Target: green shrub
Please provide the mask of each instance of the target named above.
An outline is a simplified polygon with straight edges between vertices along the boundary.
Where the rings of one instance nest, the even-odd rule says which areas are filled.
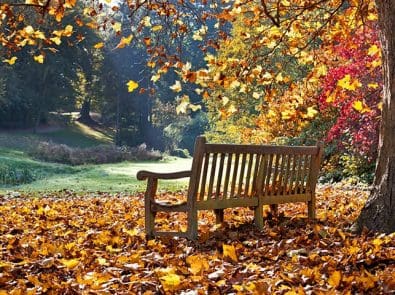
[[[183,158],[189,158],[190,156],[190,154],[188,150],[186,149],[176,149],[172,151],[171,150],[170,155],[173,156]]]
[[[29,169],[26,167],[19,168],[1,164],[0,167],[0,185],[13,185],[24,184],[32,182],[36,180],[36,176],[33,171]]]

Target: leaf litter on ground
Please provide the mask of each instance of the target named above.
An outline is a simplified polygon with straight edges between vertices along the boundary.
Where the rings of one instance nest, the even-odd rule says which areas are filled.
[[[367,192],[359,189],[347,189],[343,187],[321,186],[317,195],[317,221],[307,221],[305,204],[280,204],[278,216],[273,216],[269,210],[265,210],[265,227],[261,232],[253,226],[253,212],[247,208],[225,209],[225,223],[221,226],[215,226],[215,216],[210,212],[199,212],[199,240],[195,243],[182,238],[165,238],[146,241],[144,233],[144,194],[110,194],[101,192],[81,194],[66,190],[50,193],[32,195],[25,193],[0,195],[0,243],[1,247],[0,264],[0,294],[269,294],[390,294],[395,291],[395,236],[368,232],[357,235],[348,230],[358,215],[367,197]],[[170,215],[158,214],[157,221],[162,229],[186,229],[186,216],[180,213]],[[163,193],[161,197],[181,200],[184,196],[183,192]]]

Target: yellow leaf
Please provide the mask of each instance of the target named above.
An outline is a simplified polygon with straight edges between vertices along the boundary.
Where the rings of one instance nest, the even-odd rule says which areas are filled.
[[[160,79],[161,75],[160,77],[160,74],[155,74],[157,75],[153,75],[151,78],[151,81],[156,82]]]
[[[361,84],[357,79],[351,80],[351,76],[348,74],[342,78],[342,79],[338,81],[337,85],[343,88],[344,89],[350,90],[352,91],[356,89],[356,88],[361,86]]]
[[[376,83],[369,83],[368,86],[370,88],[376,89],[380,86]]]
[[[64,30],[63,33],[64,36],[69,37],[72,35],[73,31],[73,26],[71,25],[67,25]]]
[[[115,32],[120,32],[122,27],[122,24],[119,22],[117,22],[112,25],[114,26],[112,26]]]
[[[260,98],[260,94],[257,92],[253,92],[253,96],[252,94],[253,98],[258,99]]]
[[[155,68],[156,64],[156,63],[152,61],[148,61],[150,62],[147,62],[147,66],[149,66],[151,68]]]
[[[75,6],[76,2],[76,0],[66,0],[64,6],[66,8],[71,8]]]
[[[222,96],[222,105],[224,105],[224,106],[229,102],[229,98],[226,96]]]
[[[98,42],[100,43],[96,43],[93,47],[96,49],[100,49],[104,47],[104,43],[102,42]]]
[[[288,120],[292,118],[293,118],[293,117],[295,114],[296,113],[292,110],[293,111],[289,110],[285,110],[287,111],[282,111],[281,114],[281,118],[284,120]]]
[[[136,89],[138,88],[139,84],[136,82],[132,80],[131,80],[127,82],[128,90],[128,92],[132,92]]]
[[[203,38],[200,34],[199,32],[194,32],[193,37],[192,35],[192,39],[198,41],[202,41],[203,39]]]
[[[54,37],[50,38],[51,41],[57,45],[60,45],[61,44],[61,40],[60,37]]]
[[[162,30],[162,26],[161,25],[157,25],[153,27],[152,26],[152,31],[155,32],[161,30]]]
[[[149,16],[145,16],[142,21],[143,25],[146,27],[151,27],[151,18]]]
[[[371,65],[373,66],[371,67],[378,67],[382,65],[382,60],[381,59],[377,59],[373,61],[372,61]]]
[[[44,56],[41,54],[37,56],[35,56],[33,57],[34,61],[39,62],[37,63],[43,64],[44,60]]]
[[[237,111],[236,107],[232,104],[231,104],[228,109],[228,111],[227,109],[228,113],[232,114],[236,112],[237,112]]]
[[[335,101],[335,92],[332,92],[331,94],[327,96],[326,101],[326,103],[331,103]]]
[[[71,269],[75,268],[80,262],[78,258],[77,260],[76,258],[74,259],[62,259],[60,260],[61,262],[66,268]]]
[[[377,13],[369,13],[367,19],[370,21],[374,21],[378,19],[378,17]]]
[[[360,112],[362,111],[364,107],[363,108],[363,103],[361,101],[357,100],[358,101],[354,101],[352,105],[352,106],[355,110]]]
[[[116,47],[117,48],[123,48],[130,44],[133,38],[133,35],[129,35],[128,37],[122,37],[120,41]]]
[[[333,287],[333,288],[337,288],[339,285],[340,284],[342,275],[340,271],[333,271],[328,280],[329,285]]]
[[[45,40],[46,38],[44,33],[38,30],[34,32],[34,36],[35,38]]]
[[[230,86],[231,89],[239,87],[241,84],[238,80],[235,80],[231,82],[229,86]]]
[[[176,107],[176,112],[177,114],[184,113],[184,114],[187,113],[187,109],[189,105],[189,100],[182,100]]]
[[[314,118],[318,113],[318,111],[313,108],[315,107],[308,107],[307,110],[307,117],[310,118]]]
[[[223,255],[224,257],[228,257],[232,259],[233,261],[237,262],[238,260],[236,253],[236,251],[233,245],[229,245],[223,244]]]
[[[284,80],[284,79],[282,75],[282,73],[279,73],[276,77],[276,81],[279,82],[285,81]]]
[[[226,285],[226,281],[222,279],[223,280],[220,280],[217,282],[216,283],[217,286],[220,287],[225,286]]]
[[[316,68],[316,72],[318,76],[325,76],[327,73],[327,66],[324,64],[322,64]]]
[[[35,32],[34,31],[33,27],[29,25],[30,26],[26,26],[24,29],[24,32],[29,35],[31,35]]]
[[[207,260],[203,257],[199,255],[193,255],[187,257],[186,261],[189,266],[189,270],[193,275],[197,275],[204,271],[209,269],[209,264]]]
[[[170,273],[164,276],[160,277],[160,280],[163,287],[165,291],[173,291],[177,289],[181,282],[181,278],[179,275]]]
[[[188,107],[190,108],[192,112],[195,112],[201,109],[201,105],[197,105],[193,104],[190,103]]]
[[[99,257],[98,259],[97,257],[97,260],[100,266],[101,265],[105,265],[103,266],[108,265],[109,265],[106,259],[104,258]]]
[[[182,91],[182,87],[180,81],[177,80],[174,85],[170,86],[169,88],[175,92],[180,92]]]
[[[368,50],[368,55],[372,56],[380,52],[380,48],[376,45],[372,45]]]
[[[61,37],[63,33],[64,32],[59,30],[55,30],[51,33],[56,36]]]
[[[123,233],[124,232],[131,236],[135,236],[139,235],[139,231],[135,228],[134,228],[131,230],[123,229]]]
[[[14,65],[17,59],[17,57],[13,56],[15,57],[10,57],[12,58],[8,59],[3,60],[4,63],[8,63],[10,65]]]

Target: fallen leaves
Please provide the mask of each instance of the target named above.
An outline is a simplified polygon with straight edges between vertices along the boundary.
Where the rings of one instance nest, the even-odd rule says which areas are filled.
[[[0,195],[0,244],[2,249],[0,259],[0,294],[75,294],[113,293],[120,294],[246,294],[370,294],[375,293],[388,294],[395,290],[395,280],[393,274],[395,270],[395,236],[365,233],[356,236],[347,230],[358,215],[367,195],[362,191],[329,187],[318,189],[318,221],[308,223],[305,204],[288,204],[280,206],[278,218],[266,213],[264,230],[259,231],[252,225],[253,213],[247,209],[225,209],[226,226],[220,228],[214,227],[215,217],[211,212],[199,212],[199,242],[195,243],[179,238],[166,238],[146,241],[144,235],[144,224],[143,195],[110,194],[102,193],[79,195],[70,191],[38,195]],[[185,227],[185,220],[176,215],[159,215],[161,226],[167,229]]]
[[[128,88],[128,92],[132,92],[139,87],[139,84],[136,82],[132,80],[129,80],[126,84]]]

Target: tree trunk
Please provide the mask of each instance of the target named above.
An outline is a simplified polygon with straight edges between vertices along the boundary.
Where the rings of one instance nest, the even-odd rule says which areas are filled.
[[[358,219],[356,224],[359,230],[365,227],[371,230],[389,233],[395,232],[395,36],[393,33],[395,26],[395,2],[392,0],[377,0],[376,4],[378,8],[379,20],[381,33],[380,37],[382,46],[384,83],[383,94],[383,102],[382,119],[380,131],[379,152],[373,187],[367,202],[364,207]]]
[[[90,114],[90,101],[89,99],[85,99],[81,107],[80,114],[80,120],[84,121],[85,120],[89,120],[91,119]]]

